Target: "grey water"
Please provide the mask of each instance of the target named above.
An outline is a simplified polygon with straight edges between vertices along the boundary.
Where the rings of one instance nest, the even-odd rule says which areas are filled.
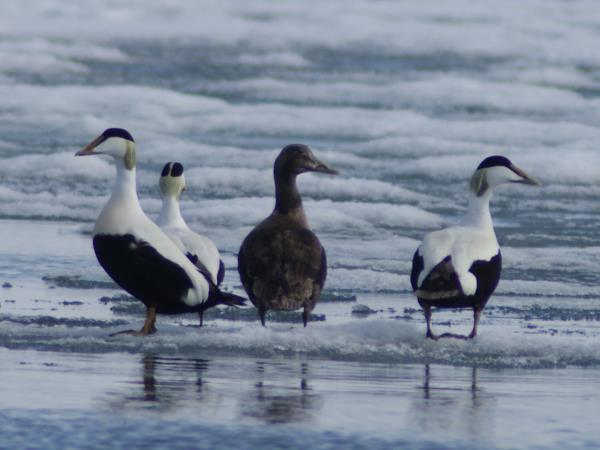
[[[600,371],[600,248],[596,232],[600,216],[600,53],[600,7],[590,1],[483,2],[287,2],[87,1],[67,5],[58,0],[23,2],[5,0],[0,11],[0,407],[1,448],[594,448],[600,444],[595,418]],[[293,141],[310,145],[317,156],[342,173],[337,177],[306,174],[298,179],[309,221],[327,249],[329,270],[324,296],[306,330],[301,327],[300,314],[272,314],[262,329],[252,308],[211,310],[201,330],[194,316],[159,317],[157,334],[146,339],[108,337],[111,332],[142,325],[143,307],[116,287],[97,265],[89,240],[93,223],[111,190],[114,170],[108,160],[72,156],[79,148],[109,126],[127,127],[138,143],[138,190],[144,210],[153,218],[159,212],[158,175],[165,161],[183,162],[188,184],[181,207],[191,227],[212,237],[223,254],[227,288],[242,294],[235,259],[241,240],[273,207],[272,163],[280,148]],[[502,186],[494,195],[491,209],[503,256],[503,278],[483,317],[477,340],[426,342],[422,314],[412,294],[408,277],[413,252],[426,232],[455,223],[465,210],[469,177],[479,162],[490,154],[502,154],[543,182],[544,187]],[[435,330],[467,333],[472,323],[469,312],[447,311],[434,314]]]
[[[4,351],[2,396],[6,405],[2,413],[3,428],[9,432],[4,443],[7,449],[22,446],[29,448],[121,448],[126,445],[156,448],[372,448],[482,448],[489,445],[500,448],[519,442],[520,446],[558,444],[567,448],[594,442],[598,434],[589,432],[596,423],[594,415],[598,399],[597,375],[591,371],[553,370],[544,373],[528,370],[500,372],[485,369],[431,365],[339,363],[322,361],[238,358],[185,358],[148,353],[95,355],[26,351],[18,355]],[[563,420],[564,413],[580,414],[580,420],[565,427]],[[12,388],[28,383],[39,386],[34,390],[17,394]],[[522,420],[524,415],[538,425],[534,428]],[[565,401],[565,408],[555,408],[556,402]],[[574,397],[581,403],[572,411]]]

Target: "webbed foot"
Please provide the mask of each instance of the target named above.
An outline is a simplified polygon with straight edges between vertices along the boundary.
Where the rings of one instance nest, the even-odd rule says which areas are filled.
[[[130,335],[139,337],[148,336],[148,335],[156,333],[156,328],[151,329],[146,331],[143,327],[140,331],[134,330],[124,330],[110,334],[109,337],[114,337],[120,335]]]
[[[466,340],[470,339],[470,336],[456,334],[454,333],[443,333],[443,334],[438,337],[441,338],[452,338]]]
[[[426,334],[426,338],[431,339],[435,341],[437,341],[439,338],[439,336],[435,335],[429,330],[428,330]]]

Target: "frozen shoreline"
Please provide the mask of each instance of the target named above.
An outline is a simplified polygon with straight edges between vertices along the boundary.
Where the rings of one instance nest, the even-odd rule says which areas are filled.
[[[341,268],[348,290],[338,291],[333,287],[326,290],[323,301],[315,309],[315,319],[306,330],[301,325],[300,313],[273,314],[267,328],[261,327],[253,307],[236,310],[208,311],[205,328],[198,328],[196,315],[159,316],[157,334],[144,339],[124,336],[110,338],[109,333],[137,326],[143,321],[143,307],[139,302],[127,296],[110,281],[96,263],[88,236],[80,233],[85,226],[63,222],[36,222],[0,219],[0,229],[5,236],[11,236],[0,259],[0,267],[8,267],[6,280],[13,287],[0,289],[0,347],[18,350],[35,350],[100,354],[113,353],[173,352],[183,357],[194,357],[202,354],[275,358],[301,358],[325,360],[407,364],[417,363],[506,368],[600,367],[600,308],[595,307],[594,289],[579,285],[569,298],[565,284],[534,281],[503,281],[485,311],[480,336],[473,341],[444,340],[432,342],[424,338],[424,321],[420,308],[399,274],[389,273],[391,291],[384,292],[353,290],[351,285],[366,286],[377,278],[369,278],[366,282],[352,281],[353,272]],[[441,311],[434,314],[434,326],[436,330],[466,333],[471,325],[471,314],[467,311]],[[225,285],[242,293],[235,269],[227,271]],[[521,254],[516,251],[506,253],[520,264],[526,264]],[[356,271],[382,279],[381,272]],[[541,288],[545,295],[531,294]],[[226,264],[232,259],[226,254]]]

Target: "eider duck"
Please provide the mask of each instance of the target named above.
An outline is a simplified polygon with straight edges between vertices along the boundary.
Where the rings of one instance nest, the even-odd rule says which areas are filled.
[[[431,328],[432,307],[441,308],[472,308],[474,313],[474,324],[471,332],[467,337],[446,333],[438,337],[474,338],[477,334],[477,329],[482,311],[499,282],[501,270],[501,254],[494,230],[489,207],[489,202],[495,187],[508,182],[536,185],[542,184],[528,175],[504,156],[490,156],[482,161],[471,178],[470,187],[471,192],[468,209],[461,225],[429,233],[415,252],[412,263],[411,284],[419,303],[423,309],[427,324],[427,338],[437,339]]]
[[[194,232],[190,229],[181,214],[179,200],[185,188],[184,166],[178,162],[168,162],[162,170],[159,182],[162,198],[162,207],[156,222],[178,247],[199,269],[208,271],[214,284],[220,285],[224,277],[225,268],[216,245],[207,237]]]
[[[75,155],[82,156],[103,154],[113,156],[117,169],[116,181],[109,200],[100,213],[93,230],[93,247],[99,263],[113,280],[126,291],[144,303],[147,309],[146,320],[140,331],[128,330],[116,334],[129,334],[144,336],[155,332],[156,313],[175,314],[201,311],[218,304],[243,304],[244,300],[240,297],[220,291],[213,282],[209,274],[200,272],[159,227],[146,216],[139,203],[136,188],[136,149],[134,140],[128,131],[118,128],[109,128]]]
[[[219,287],[224,277],[225,269],[219,251],[213,242],[207,237],[196,233],[191,230],[181,215],[179,202],[182,192],[186,189],[183,164],[177,162],[167,162],[162,170],[159,182],[162,199],[162,207],[156,223],[164,232],[200,271],[209,273],[211,281]],[[203,322],[202,312],[200,312],[200,326]]]
[[[274,173],[276,200],[274,211],[250,232],[243,242],[238,255],[238,269],[242,283],[251,301],[257,309],[264,327],[266,310],[292,310],[303,308],[303,323],[306,328],[309,315],[319,299],[326,277],[326,253],[316,235],[310,230],[296,183],[297,175],[307,172],[318,172],[336,175],[338,172],[329,168],[315,157],[309,147],[299,144],[291,144],[282,149],[274,164]]]

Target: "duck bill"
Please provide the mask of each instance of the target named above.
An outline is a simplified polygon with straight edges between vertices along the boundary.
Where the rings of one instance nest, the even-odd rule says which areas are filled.
[[[75,156],[83,156],[96,155],[99,153],[93,150],[97,147],[103,142],[104,142],[105,138],[102,134],[95,139],[83,148],[77,152],[76,151]]]
[[[329,174],[334,175],[338,175],[339,173],[337,170],[329,168],[329,167],[320,161],[316,159],[314,160],[315,164],[315,165],[312,169],[312,171],[316,172]]]
[[[540,181],[532,177],[527,174],[521,169],[513,165],[511,168],[515,173],[521,177],[521,180],[520,180],[514,182],[518,183],[537,186],[541,186],[542,184]]]

